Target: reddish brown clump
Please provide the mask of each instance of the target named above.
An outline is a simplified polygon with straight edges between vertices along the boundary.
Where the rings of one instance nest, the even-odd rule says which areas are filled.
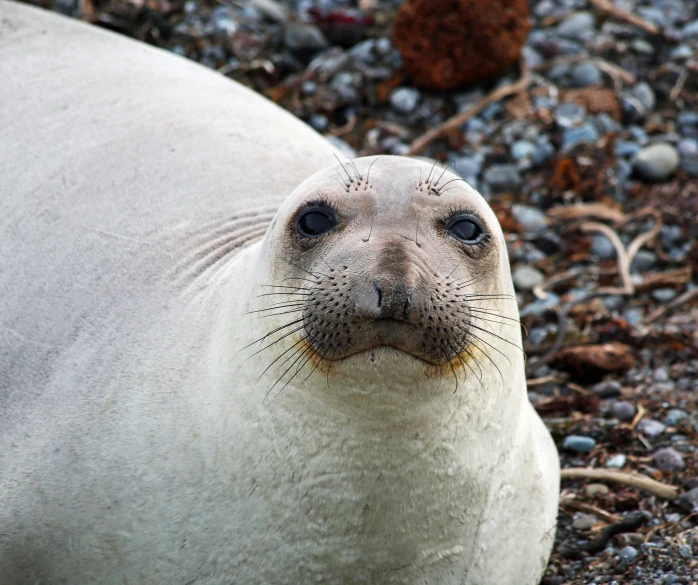
[[[402,56],[405,68],[418,85],[440,89],[451,89],[461,85],[501,75],[509,67],[517,61],[522,46],[530,29],[527,0],[407,0],[397,12],[394,23],[393,40]]]

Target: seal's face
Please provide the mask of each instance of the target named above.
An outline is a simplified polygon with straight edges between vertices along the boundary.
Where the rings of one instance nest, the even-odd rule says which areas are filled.
[[[429,365],[452,372],[457,368],[478,375],[476,354],[482,357],[497,351],[492,340],[502,337],[492,329],[506,322],[501,303],[511,306],[510,286],[502,290],[500,273],[503,242],[498,222],[482,197],[455,175],[422,161],[395,157],[371,157],[319,173],[301,185],[285,203],[271,231],[276,250],[284,250],[278,264],[283,267],[270,295],[275,302],[266,313],[290,318],[278,333],[294,335],[297,359],[318,363],[336,362],[360,354],[373,361],[379,348],[388,348]]]

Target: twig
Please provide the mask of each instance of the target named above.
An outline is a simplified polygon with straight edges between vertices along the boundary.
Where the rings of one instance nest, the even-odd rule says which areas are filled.
[[[608,0],[589,0],[591,4],[595,5],[600,10],[619,20],[626,22],[643,30],[653,35],[661,34],[661,29],[656,25],[634,14],[617,7]]]
[[[669,485],[641,475],[624,472],[590,468],[569,468],[561,470],[561,479],[589,479],[610,481],[637,488],[667,500],[673,501],[678,497],[680,489],[678,487]]]
[[[557,375],[549,375],[541,377],[526,380],[527,386],[529,387],[543,385],[550,383],[559,382],[563,382],[564,380],[563,378]]]
[[[634,287],[630,278],[630,266],[631,260],[628,252],[625,248],[617,233],[607,225],[596,222],[584,222],[580,227],[581,231],[586,233],[593,232],[598,232],[603,234],[609,239],[616,250],[619,276],[623,284],[623,287],[611,287],[599,288],[596,292],[603,294],[632,295],[634,292]]]
[[[698,287],[686,291],[671,301],[668,305],[659,307],[644,319],[643,324],[648,325],[660,318],[664,313],[670,309],[673,309],[688,302],[694,298],[698,297]]]
[[[445,135],[450,131],[459,127],[468,120],[479,113],[490,104],[500,100],[508,96],[516,94],[526,90],[530,82],[531,78],[530,70],[523,59],[520,62],[521,74],[520,78],[515,83],[506,85],[495,89],[468,109],[453,116],[434,128],[428,131],[413,141],[410,145],[407,155],[416,155],[422,153],[429,144],[435,140]]]
[[[642,404],[643,403],[639,403],[638,406],[638,410],[630,425],[630,428],[634,430],[637,426],[644,416],[646,412],[646,410]]]
[[[581,501],[572,496],[571,496],[561,498],[560,505],[569,509],[583,512],[594,515],[606,522],[611,523],[619,522],[622,518],[619,516],[587,503]]]
[[[672,101],[676,100],[683,89],[683,88],[688,77],[688,69],[684,68],[681,72],[676,82],[669,95],[669,99]]]

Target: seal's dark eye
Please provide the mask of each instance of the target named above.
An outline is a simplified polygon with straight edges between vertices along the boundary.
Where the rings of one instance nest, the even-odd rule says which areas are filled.
[[[310,238],[317,237],[333,229],[337,223],[331,211],[326,209],[318,208],[312,208],[303,212],[299,217],[297,221],[297,227],[298,231],[303,237]]]
[[[460,217],[462,218],[454,218],[449,224],[447,228],[448,232],[455,238],[462,242],[469,244],[475,244],[480,242],[483,236],[483,232],[479,225],[474,220]]]

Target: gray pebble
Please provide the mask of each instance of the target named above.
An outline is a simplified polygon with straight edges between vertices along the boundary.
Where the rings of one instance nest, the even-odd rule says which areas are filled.
[[[678,497],[675,501],[676,505],[686,512],[693,512],[694,510],[698,510],[698,487],[696,487],[678,496]]]
[[[666,303],[673,299],[677,294],[675,290],[671,288],[660,288],[652,291],[651,296],[657,301],[661,303]]]
[[[595,18],[592,13],[580,11],[572,14],[560,23],[557,27],[557,34],[563,37],[574,40],[583,41],[593,37],[595,26]]]
[[[518,140],[512,144],[510,151],[511,158],[516,161],[527,158],[531,158],[537,149],[536,145],[532,142],[525,140]]]
[[[566,128],[572,128],[580,125],[584,121],[586,114],[586,108],[578,105],[566,102],[562,102],[556,109],[553,116],[559,127]]]
[[[675,224],[670,224],[662,227],[660,233],[660,237],[663,243],[671,245],[684,243],[685,239],[684,238],[683,232],[680,226]]]
[[[683,470],[685,465],[682,455],[677,451],[671,447],[668,447],[657,450],[652,456],[654,464],[659,470],[667,472],[677,472]]]
[[[668,425],[674,427],[678,425],[680,421],[689,418],[689,415],[684,411],[680,409],[670,409],[666,414],[664,419],[664,423]]]
[[[642,105],[646,112],[651,111],[655,108],[656,102],[656,97],[654,91],[648,83],[642,81],[630,89],[628,93],[637,99]]]
[[[588,530],[598,523],[598,520],[595,516],[591,515],[584,514],[575,519],[572,523],[572,528],[581,531]]]
[[[569,435],[564,439],[562,447],[564,449],[578,453],[589,453],[594,448],[596,441],[591,437],[579,435]]]
[[[399,87],[392,91],[390,95],[390,103],[393,108],[404,115],[414,111],[420,101],[421,95],[419,91],[413,88]]]
[[[641,148],[641,146],[635,142],[625,141],[620,139],[615,142],[614,147],[614,154],[618,157],[634,156],[638,153]]]
[[[536,149],[532,156],[532,161],[536,166],[540,166],[552,157],[555,153],[555,148],[546,136],[543,136],[536,140]]]
[[[698,19],[687,23],[683,27],[681,31],[681,36],[684,40],[698,35]]]
[[[521,266],[513,272],[512,277],[515,288],[522,291],[529,291],[544,281],[544,275],[537,269],[531,266]]]
[[[659,421],[652,419],[642,419],[638,424],[636,428],[640,432],[644,435],[649,438],[653,438],[661,434],[665,430],[666,426]]]
[[[314,114],[310,116],[309,123],[316,131],[321,132],[325,131],[329,125],[329,122],[326,116]]]
[[[596,128],[592,123],[588,121],[578,127],[571,128],[567,128],[563,131],[562,142],[562,151],[567,152],[576,146],[583,143],[592,144],[596,142],[599,137]]]
[[[607,260],[615,258],[616,254],[615,248],[611,242],[606,236],[599,234],[595,234],[591,236],[590,253],[602,260]]]
[[[547,311],[554,309],[559,306],[560,302],[559,296],[553,293],[548,292],[546,299],[539,299],[523,307],[520,311],[520,317],[525,317],[531,315],[539,315]]]
[[[653,374],[653,378],[655,382],[667,382],[670,378],[668,369],[664,366],[659,366],[661,367],[656,368]]]
[[[516,166],[509,164],[495,164],[486,170],[483,177],[485,182],[488,183],[493,192],[501,192],[514,191],[520,188],[522,184],[522,178]]]
[[[654,267],[657,261],[657,255],[648,250],[640,250],[636,255],[631,264],[631,272],[636,273],[640,273],[645,272]]]
[[[610,406],[609,413],[615,418],[623,422],[627,421],[632,420],[635,414],[635,406],[631,403],[627,401],[614,401]]]
[[[690,58],[693,54],[693,50],[690,46],[685,44],[681,44],[671,50],[669,56],[671,60],[682,60]]]
[[[301,87],[301,91],[305,96],[309,96],[315,94],[318,88],[317,84],[311,80],[307,80],[302,83]]]
[[[610,398],[615,397],[620,395],[622,386],[619,381],[613,380],[606,380],[598,383],[591,387],[592,392],[601,398]]]
[[[288,22],[285,27],[284,34],[284,43],[287,48],[292,51],[318,51],[329,46],[329,45],[321,30],[314,25],[300,22]]]
[[[632,40],[631,47],[635,52],[646,55],[651,55],[655,53],[654,46],[646,40],[637,38],[639,39]]]
[[[672,573],[666,573],[664,576],[664,580],[662,581],[662,585],[674,585],[685,584],[685,581],[676,575]]]
[[[627,546],[619,551],[618,556],[627,562],[634,560],[639,554],[637,549],[631,546]]]
[[[574,87],[581,88],[600,84],[602,80],[601,70],[592,62],[583,62],[573,67],[570,73],[570,84]]]
[[[678,167],[680,161],[678,149],[669,143],[656,143],[647,146],[640,150],[636,156],[633,163],[634,169],[638,176],[644,179],[652,181],[662,181],[667,179],[672,176]]]
[[[617,469],[621,468],[625,465],[626,461],[626,456],[622,454],[616,454],[609,458],[605,463],[605,467]]]
[[[287,21],[288,17],[287,9],[281,4],[273,0],[250,0],[249,5],[253,7],[270,20],[279,23],[283,23]]]
[[[458,175],[459,175],[468,182],[472,179],[477,179],[481,170],[481,163],[477,158],[461,156],[453,158],[454,165],[454,169]]]
[[[547,220],[545,214],[538,208],[522,204],[514,204],[511,209],[515,219],[524,230],[529,231],[535,231],[543,229],[547,227]]]
[[[635,326],[639,325],[642,321],[644,315],[642,309],[636,307],[631,307],[622,312],[622,316],[625,320],[630,326]]]
[[[684,559],[691,559],[693,555],[693,551],[691,546],[688,544],[683,544],[678,547],[678,554]]]

